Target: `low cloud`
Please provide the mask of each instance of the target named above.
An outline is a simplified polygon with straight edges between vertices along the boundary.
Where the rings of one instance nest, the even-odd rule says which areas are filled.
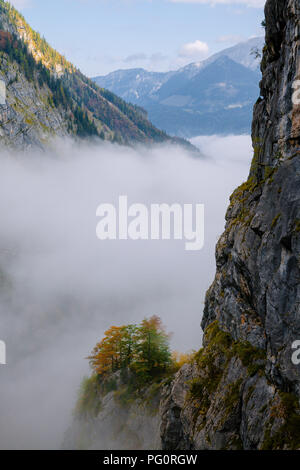
[[[209,49],[207,43],[199,40],[196,40],[196,41],[184,44],[181,48],[179,52],[179,56],[181,57],[193,59],[199,58],[203,58],[207,56]]]
[[[173,334],[171,347],[184,351],[202,346],[200,324],[205,293],[213,279],[215,271],[215,244],[224,227],[224,217],[230,193],[247,177],[251,153],[250,136],[220,138],[215,136],[193,139],[206,157],[192,157],[182,149],[166,146],[132,149],[108,144],[78,145],[68,141],[58,141],[53,150],[42,154],[32,152],[28,155],[0,155],[0,213],[1,223],[0,246],[0,338],[7,344],[7,366],[0,366],[0,417],[0,448],[5,449],[59,449],[69,423],[80,381],[89,370],[86,358],[95,344],[109,326],[141,321],[146,316],[158,314]],[[205,246],[201,252],[186,252],[183,241],[99,241],[96,237],[96,209],[100,203],[117,203],[119,195],[127,195],[130,203],[205,203]]]
[[[159,52],[158,53],[154,53],[149,55],[142,52],[132,54],[126,57],[123,61],[124,63],[128,63],[136,65],[138,65],[142,63],[143,65],[150,69],[158,64],[164,63],[168,58]]]
[[[144,61],[148,59],[148,56],[146,54],[142,53],[138,53],[134,54],[127,56],[124,60],[125,63],[128,63],[140,61]]]
[[[137,52],[126,57],[122,62],[125,64],[130,64],[130,67],[142,67],[150,71],[164,70],[168,71],[171,69],[177,69],[186,65],[194,61],[199,61],[207,58],[209,51],[209,47],[207,43],[196,39],[194,42],[186,43],[172,56],[166,56],[159,52],[151,54],[147,54],[143,52]]]

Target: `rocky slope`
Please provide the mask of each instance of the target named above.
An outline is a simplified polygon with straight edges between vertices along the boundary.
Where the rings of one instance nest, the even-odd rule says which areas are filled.
[[[171,138],[153,126],[142,109],[127,103],[112,93],[97,86],[56,51],[48,45],[46,41],[28,25],[23,17],[7,2],[0,0],[0,79],[5,82],[7,93],[6,105],[0,105],[0,143],[6,146],[23,149],[29,146],[44,146],[52,136],[76,135],[80,137],[94,136],[121,143],[141,143],[170,142],[192,147],[186,142]]]
[[[0,143],[5,147],[25,149],[29,146],[35,146],[42,147],[45,142],[52,136],[57,136],[62,137],[68,135],[67,118],[67,113],[48,104],[48,98],[51,92],[50,89],[44,88],[36,89],[35,85],[27,80],[24,74],[20,72],[18,64],[12,62],[2,54],[1,61],[1,78],[7,84],[6,89],[6,105],[0,105]]]
[[[248,181],[234,191],[226,217],[226,228],[216,248],[217,270],[214,282],[207,294],[202,325],[205,332],[204,348],[198,353],[195,363],[186,367],[178,374],[172,387],[166,390],[162,409],[162,442],[165,449],[184,448],[207,449],[300,449],[300,369],[291,362],[293,341],[300,339],[300,160],[300,106],[293,103],[293,85],[300,76],[300,59],[299,44],[300,6],[298,0],[268,0],[265,7],[266,23],[266,42],[262,64],[261,96],[255,106],[252,131],[253,137],[254,157]],[[188,380],[190,384],[188,390],[185,384]]]

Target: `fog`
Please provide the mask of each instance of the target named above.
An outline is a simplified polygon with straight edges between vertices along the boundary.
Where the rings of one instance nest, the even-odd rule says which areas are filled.
[[[7,365],[0,368],[0,448],[5,449],[59,449],[70,421],[80,381],[89,371],[87,356],[109,326],[141,321],[145,316],[159,315],[172,335],[172,348],[182,351],[200,349],[202,336],[200,325],[205,293],[213,279],[215,271],[215,244],[224,227],[224,217],[230,192],[247,177],[252,152],[249,136],[222,137],[213,136],[193,138],[193,143],[199,146],[203,155],[191,156],[182,149],[167,146],[131,149],[108,144],[75,144],[70,141],[58,141],[49,153],[1,154],[0,163],[0,339],[7,343]],[[205,203],[205,245],[202,251],[185,251],[184,241],[99,241],[96,237],[96,209],[100,203],[117,203],[119,195],[128,195],[128,203]]]

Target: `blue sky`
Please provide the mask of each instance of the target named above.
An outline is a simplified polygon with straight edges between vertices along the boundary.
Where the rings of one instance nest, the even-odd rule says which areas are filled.
[[[32,27],[42,33],[50,43],[89,76],[101,75],[120,68],[142,67],[149,70],[160,71],[175,69],[188,63],[201,60],[218,51],[254,36],[263,35],[263,31],[260,25],[264,16],[263,11],[264,0],[53,0],[49,1],[33,0],[12,0],[13,4],[20,10]]]

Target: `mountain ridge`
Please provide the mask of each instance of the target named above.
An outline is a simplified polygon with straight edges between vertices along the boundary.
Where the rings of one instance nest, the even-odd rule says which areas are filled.
[[[220,52],[201,62],[190,64],[175,71],[164,73],[148,72],[143,69],[120,70],[109,74],[105,77],[97,77],[93,79],[96,83],[109,89],[126,99],[146,109],[151,120],[166,132],[187,138],[208,134],[233,134],[250,133],[252,108],[259,92],[258,84],[260,77],[258,66],[260,61],[257,55],[250,55],[251,50],[262,49],[263,43],[262,38],[254,38],[246,42]],[[201,104],[201,95],[209,92],[211,85],[211,80],[207,79],[206,86],[200,90],[197,86],[196,77],[205,76],[207,69],[217,68],[211,75],[217,77],[220,73],[220,63],[227,59],[239,70],[240,82],[233,71],[228,76],[228,90],[224,86],[224,104],[221,99],[215,100],[211,93],[208,102]],[[227,95],[231,87],[234,82],[235,95],[245,95],[245,87],[249,87],[246,98],[239,102],[227,103]],[[214,108],[214,112],[208,112],[207,103]],[[225,63],[220,75],[225,75],[226,71]],[[196,101],[191,98],[191,90]],[[229,110],[225,108],[232,104]]]
[[[95,137],[124,144],[139,143],[159,143],[166,142],[183,145],[188,148],[193,149],[188,143],[169,136],[155,127],[147,118],[146,114],[140,107],[129,104],[112,93],[96,85],[49,45],[38,33],[33,30],[15,8],[5,1],[0,0],[0,35],[7,38],[0,43],[0,78],[5,81],[7,90],[7,104],[0,109],[0,130],[1,142],[6,146],[24,148],[32,145],[42,147],[55,135],[63,136]]]

